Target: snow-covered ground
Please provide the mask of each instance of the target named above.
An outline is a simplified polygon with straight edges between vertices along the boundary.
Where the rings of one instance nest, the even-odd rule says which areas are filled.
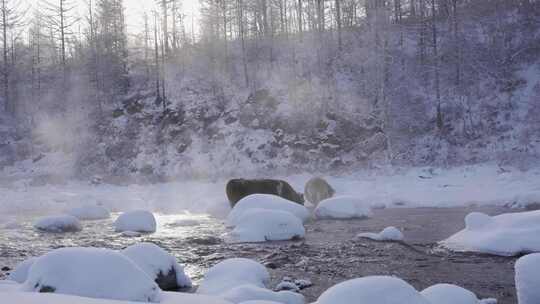
[[[525,172],[510,168],[502,169],[494,165],[479,165],[475,166],[453,168],[448,170],[424,168],[381,170],[360,172],[337,177],[327,177],[330,184],[336,189],[337,195],[350,195],[368,202],[377,207],[447,207],[469,205],[501,205],[522,206],[540,202],[540,168],[534,168]],[[158,184],[121,186],[105,184],[95,186],[85,182],[71,181],[64,185],[30,186],[28,178],[0,185],[0,225],[9,221],[15,215],[50,215],[62,213],[66,210],[87,205],[92,201],[113,212],[141,209],[168,214],[185,212],[204,213],[225,217],[230,209],[225,193],[226,180],[212,181],[178,181]],[[313,176],[307,174],[283,177],[298,191],[302,191],[305,183]]]

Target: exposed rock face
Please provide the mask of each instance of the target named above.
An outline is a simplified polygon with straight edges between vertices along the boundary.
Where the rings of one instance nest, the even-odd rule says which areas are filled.
[[[323,200],[331,197],[335,194],[335,190],[331,187],[327,181],[320,177],[313,177],[306,183],[304,191],[304,195],[305,199],[314,205],[317,206],[319,202]]]
[[[267,194],[276,195],[286,199],[303,205],[304,201],[303,195],[296,192],[290,184],[283,180],[263,179],[255,179],[251,180],[245,179],[232,179],[227,183],[226,188],[227,196],[232,208],[240,200],[245,197],[252,194]]]

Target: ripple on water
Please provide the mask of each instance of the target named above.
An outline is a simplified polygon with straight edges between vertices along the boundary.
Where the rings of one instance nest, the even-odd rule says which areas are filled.
[[[186,214],[155,214],[158,225],[157,232],[150,234],[143,234],[139,237],[126,237],[114,231],[113,223],[119,214],[115,214],[108,220],[82,221],[83,231],[62,233],[49,233],[36,230],[33,226],[36,217],[19,217],[10,221],[9,225],[0,225],[0,266],[8,266],[13,267],[21,261],[34,256],[38,256],[57,248],[66,247],[99,247],[119,250],[138,242],[146,241],[155,243],[175,256],[180,262],[186,266],[186,273],[196,280],[202,277],[202,270],[198,263],[200,259],[199,251],[208,251],[210,255],[212,251],[205,247],[219,244],[226,229],[221,221],[210,216],[184,213]]]

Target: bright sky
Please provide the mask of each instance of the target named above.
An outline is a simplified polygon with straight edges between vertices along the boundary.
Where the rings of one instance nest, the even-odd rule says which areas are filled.
[[[124,0],[124,4],[126,8],[126,12],[128,27],[128,31],[132,32],[138,32],[142,31],[143,27],[142,17],[145,11],[150,13],[155,7],[155,0]],[[181,10],[186,16],[185,24],[186,30],[191,31],[191,20],[192,16],[197,20],[199,13],[199,0],[180,0]],[[83,1],[85,0],[78,0]]]
[[[144,26],[143,19],[143,15],[145,11],[149,13],[156,8],[156,0],[124,0],[124,5],[126,9],[126,20],[128,28],[128,32],[133,33],[137,33],[142,31]],[[186,27],[186,31],[191,32],[192,16],[197,24],[199,13],[199,6],[200,8],[199,0],[180,0],[181,10],[186,16],[185,25]],[[87,0],[70,0],[79,5],[81,15],[85,16],[87,9]],[[28,3],[33,4],[38,3],[39,0],[26,0]],[[46,0],[50,3],[55,3],[59,0]],[[96,0],[93,0],[94,3]]]

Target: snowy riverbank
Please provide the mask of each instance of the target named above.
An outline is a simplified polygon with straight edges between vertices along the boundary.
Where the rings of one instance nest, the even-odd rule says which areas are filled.
[[[367,171],[341,176],[328,177],[329,181],[336,190],[338,195],[351,195],[369,202],[376,207],[452,207],[473,205],[524,206],[540,202],[540,168],[534,168],[524,172],[511,168],[502,169],[491,164],[447,169],[420,168]],[[113,212],[143,209],[161,213],[178,213],[185,212],[210,214],[222,218],[228,214],[229,207],[225,194],[225,179],[216,181],[179,181],[157,184],[119,186],[106,184],[92,185],[87,182],[69,181],[64,184],[37,186],[31,186],[31,176],[25,175],[0,185],[0,213],[3,221],[14,215],[37,214],[41,215],[61,212],[67,209],[89,204],[99,204]],[[302,192],[306,181],[312,176],[308,174],[287,176],[282,178],[290,182],[297,191]],[[9,178],[9,172],[5,172],[4,178]]]

